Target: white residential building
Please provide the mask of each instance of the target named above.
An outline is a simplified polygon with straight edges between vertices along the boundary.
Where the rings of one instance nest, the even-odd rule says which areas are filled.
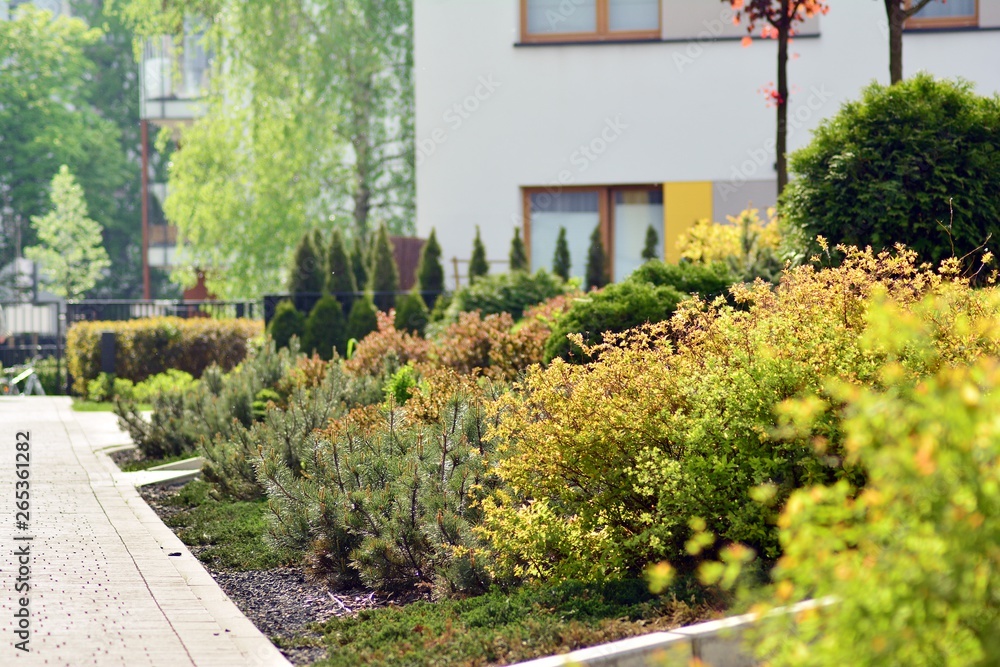
[[[705,0],[415,0],[415,59],[417,162],[417,229],[422,237],[435,227],[447,261],[469,259],[476,224],[480,227],[491,260],[505,259],[514,228],[522,226],[534,268],[550,266],[558,227],[567,227],[574,274],[582,275],[589,235],[599,223],[612,258],[614,279],[621,279],[637,265],[646,229],[653,223],[664,244],[664,256],[674,260],[678,235],[699,217],[720,220],[749,206],[764,208],[775,204],[775,113],[761,92],[776,79],[776,42],[758,39],[743,47],[744,26],[734,25],[728,2]],[[827,15],[807,22],[791,46],[789,150],[806,145],[813,129],[873,81],[888,83],[888,29],[882,0],[837,0]],[[1000,92],[1000,0],[936,0],[908,28],[904,38],[904,73],[926,70],[939,77],[963,77],[982,95]]]

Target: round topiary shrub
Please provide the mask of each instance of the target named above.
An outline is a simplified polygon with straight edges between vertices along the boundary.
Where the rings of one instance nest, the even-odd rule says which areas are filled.
[[[874,84],[865,89],[860,100],[846,104],[839,113],[819,126],[809,145],[790,156],[790,168],[795,177],[780,198],[780,211],[785,220],[811,240],[821,234],[833,245],[842,243],[881,249],[901,242],[917,251],[922,260],[934,262],[953,256],[962,257],[1000,231],[1000,98],[976,96],[968,83],[938,80],[925,73],[890,87]]]
[[[378,322],[377,311],[370,297],[366,296],[355,300],[347,320],[347,339],[353,339],[360,341],[370,333],[378,328]]]
[[[337,299],[330,295],[325,295],[314,306],[305,323],[305,333],[303,339],[303,350],[307,353],[316,352],[324,360],[330,360],[335,347],[340,354],[344,354],[346,345],[346,323],[341,304]]]
[[[283,300],[276,306],[275,313],[267,328],[267,332],[274,341],[278,349],[287,347],[292,336],[303,337],[305,330],[305,315],[297,310],[291,300]]]
[[[422,336],[429,319],[429,311],[420,293],[415,291],[397,298],[394,326],[397,330],[410,332],[415,335]]]

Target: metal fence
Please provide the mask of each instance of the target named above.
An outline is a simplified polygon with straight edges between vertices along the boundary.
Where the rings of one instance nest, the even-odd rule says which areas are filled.
[[[200,317],[223,319],[239,318],[262,319],[264,314],[263,300],[221,301],[146,300],[85,300],[76,302],[38,302],[0,301],[0,365],[5,368],[23,365],[37,359],[55,358],[58,373],[62,373],[66,331],[74,323],[84,321],[118,321],[165,316],[176,316],[185,318]]]

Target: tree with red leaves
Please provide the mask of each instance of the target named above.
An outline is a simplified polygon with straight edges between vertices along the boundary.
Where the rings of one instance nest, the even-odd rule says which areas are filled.
[[[748,36],[742,41],[745,47],[753,41],[751,36],[759,25],[763,24],[760,33],[761,38],[778,40],[778,61],[777,88],[768,91],[769,102],[777,107],[777,123],[776,152],[778,179],[778,194],[780,195],[788,181],[786,152],[787,146],[787,112],[789,96],[787,76],[788,46],[796,25],[817,14],[826,14],[829,8],[823,0],[722,0],[729,3],[735,12],[734,22],[739,23],[745,16],[748,24]]]
[[[887,16],[889,30],[890,72],[890,83],[895,84],[903,79],[903,67],[902,63],[903,55],[903,30],[906,20],[916,14],[933,0],[884,0]]]

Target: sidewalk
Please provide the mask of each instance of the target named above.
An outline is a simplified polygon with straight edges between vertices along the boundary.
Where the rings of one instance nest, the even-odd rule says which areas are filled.
[[[69,398],[53,397],[0,398],[0,541],[4,545],[0,568],[3,593],[0,599],[0,661],[16,660],[25,665],[81,665],[254,666],[289,665],[278,651],[234,605],[171,530],[164,525],[101,449],[129,442],[111,413],[78,413],[71,411]],[[30,522],[26,529],[15,525],[15,463],[17,431],[30,430]],[[30,594],[30,654],[16,649],[19,598]],[[16,592],[19,565],[14,551],[30,545],[30,593]]]

